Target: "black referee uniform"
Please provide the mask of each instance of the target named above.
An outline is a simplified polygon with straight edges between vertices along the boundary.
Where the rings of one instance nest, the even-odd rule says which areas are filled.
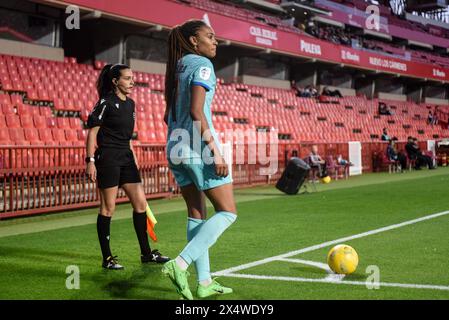
[[[88,128],[100,127],[97,136],[97,148],[94,155],[97,172],[97,178],[98,188],[103,189],[122,185],[128,183],[137,183],[141,182],[140,175],[134,159],[133,153],[130,147],[130,142],[134,130],[135,116],[135,104],[133,100],[127,97],[125,101],[121,100],[116,94],[111,93],[98,101],[94,109],[88,118],[87,124]]]

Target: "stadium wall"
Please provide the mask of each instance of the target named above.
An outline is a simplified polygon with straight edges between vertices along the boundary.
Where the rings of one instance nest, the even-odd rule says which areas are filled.
[[[259,77],[247,75],[242,75],[237,78],[237,81],[244,84],[251,85],[261,86],[266,87],[282,89],[290,89],[290,82],[285,80],[280,80],[276,79],[266,78]]]
[[[36,44],[10,40],[4,39],[0,39],[0,54],[4,54],[25,57],[27,57],[50,60],[61,62],[65,61],[64,60],[64,50],[61,48],[46,46]]]
[[[128,60],[128,64],[134,71],[138,71],[143,72],[155,74],[161,74],[165,75],[166,68],[166,64],[162,63],[155,62],[137,59],[132,59],[132,58]]]

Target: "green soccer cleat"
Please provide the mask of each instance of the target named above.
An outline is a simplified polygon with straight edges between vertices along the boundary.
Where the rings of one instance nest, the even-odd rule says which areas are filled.
[[[205,298],[213,295],[217,295],[228,294],[233,292],[232,288],[230,288],[223,286],[216,281],[216,278],[214,278],[211,284],[207,286],[204,286],[200,284],[198,284],[197,291],[197,296],[200,298]]]
[[[164,264],[162,269],[162,273],[169,277],[172,282],[175,286],[178,293],[179,294],[186,299],[193,300],[192,294],[189,288],[188,279],[189,273],[181,269],[177,264],[175,260],[170,260]]]

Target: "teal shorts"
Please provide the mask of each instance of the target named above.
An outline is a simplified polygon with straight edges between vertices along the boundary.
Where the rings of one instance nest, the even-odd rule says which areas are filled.
[[[177,183],[180,187],[184,187],[188,185],[193,184],[200,190],[206,190],[210,189],[226,184],[232,183],[232,179],[230,175],[223,177],[217,176],[215,172],[215,164],[205,164],[201,159],[195,162],[191,161],[186,161],[179,164],[173,164],[169,162],[169,167],[174,176]]]

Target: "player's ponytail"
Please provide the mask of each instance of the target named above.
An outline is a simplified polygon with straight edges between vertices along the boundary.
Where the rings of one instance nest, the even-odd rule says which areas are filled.
[[[177,86],[176,69],[178,61],[186,54],[190,53],[194,54],[198,54],[197,50],[190,41],[189,38],[196,35],[200,28],[207,27],[206,23],[200,20],[188,20],[183,24],[174,27],[169,34],[168,41],[168,59],[166,67],[165,82],[166,115],[172,108],[172,117],[174,121],[176,120],[175,107],[177,92]]]
[[[119,79],[121,75],[121,70],[130,68],[126,65],[122,64],[108,64],[103,67],[97,80],[96,86],[99,98],[102,98],[110,93],[114,91],[115,88],[112,81],[114,79]]]

